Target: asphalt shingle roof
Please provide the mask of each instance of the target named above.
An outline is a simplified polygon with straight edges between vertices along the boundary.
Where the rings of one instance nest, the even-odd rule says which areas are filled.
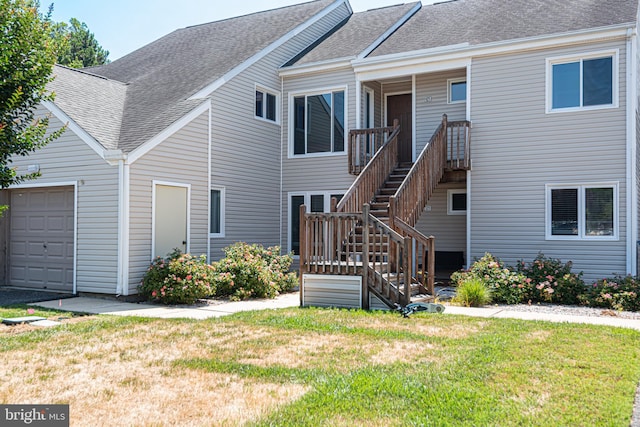
[[[296,65],[306,64],[341,58],[354,58],[366,49],[418,4],[418,2],[404,4],[379,8],[353,14],[335,31],[323,40],[315,47],[295,62]]]
[[[81,70],[72,69],[60,66],[54,66],[55,79],[47,87],[56,94],[55,104],[107,149],[116,149],[118,145],[118,138],[120,133],[127,89],[126,84],[89,74]]]
[[[372,57],[458,44],[467,42],[472,45],[582,30],[636,22],[637,0],[454,0],[447,2],[425,5],[404,25],[368,56]]]
[[[125,152],[129,152],[156,135],[200,104],[202,100],[187,100],[190,96],[212,83],[334,2],[336,0],[318,0],[185,28],[177,30],[107,65],[86,69],[82,80],[86,87],[79,83],[75,86],[67,78],[66,71],[56,68],[56,74],[63,77],[51,86],[59,93],[56,103],[73,119],[88,125],[87,130],[105,147],[121,149]],[[123,94],[119,92],[115,100],[106,100],[108,106],[98,107],[95,99],[104,100],[113,94],[99,91],[115,85],[114,81],[126,84],[124,107],[120,104]],[[120,108],[121,126],[109,125],[102,128],[97,124],[105,113],[118,115],[118,110],[110,107]],[[92,96],[87,96],[87,87]],[[88,73],[101,77],[91,77]]]

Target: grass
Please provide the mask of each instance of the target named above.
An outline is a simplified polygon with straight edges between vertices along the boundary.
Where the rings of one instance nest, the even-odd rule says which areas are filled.
[[[552,425],[591,426],[628,426],[640,373],[640,332],[630,330],[596,326],[420,314],[405,319],[393,313],[321,309],[288,309],[273,311],[246,312],[223,318],[204,321],[127,318],[104,316],[76,318],[54,329],[13,331],[7,327],[0,329],[0,350],[4,365],[0,372],[0,403],[70,403],[72,425],[200,425],[313,426],[322,425],[413,426],[545,426]],[[24,308],[16,308],[10,316],[24,315]],[[57,312],[37,312],[33,314],[58,317]],[[7,317],[8,310],[0,308],[0,317]]]

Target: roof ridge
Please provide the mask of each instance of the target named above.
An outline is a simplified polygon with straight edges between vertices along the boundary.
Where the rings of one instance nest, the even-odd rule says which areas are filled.
[[[70,71],[86,75],[92,77],[111,82],[121,85],[126,86],[129,84],[127,83],[112,79],[86,71],[86,69],[80,69],[74,68],[59,64],[55,64],[55,67],[61,68]]]
[[[264,10],[247,13],[242,15],[234,16],[199,24],[196,24],[176,29],[173,31],[178,31],[186,29],[190,29],[213,24],[252,16],[252,15],[256,15],[280,10],[290,8],[302,6],[311,3],[325,1],[323,0],[312,0],[301,3],[297,3],[285,6]]]

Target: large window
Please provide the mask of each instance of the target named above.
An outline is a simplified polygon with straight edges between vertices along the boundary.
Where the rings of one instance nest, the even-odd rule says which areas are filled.
[[[274,91],[267,90],[260,87],[256,86],[255,95],[255,117],[278,123],[277,101],[280,96]]]
[[[344,152],[345,142],[345,90],[339,90],[319,94],[295,96],[292,104],[293,114],[293,155],[304,155],[311,154]]]
[[[338,191],[333,192],[310,192],[295,194],[290,194],[289,200],[290,236],[289,240],[290,244],[288,249],[296,255],[299,255],[300,245],[299,246],[300,224],[300,206],[304,204],[307,208],[307,212],[329,212],[331,207],[331,199],[334,198],[339,202],[343,196],[342,192]]]
[[[617,184],[612,184],[595,185],[561,186],[547,186],[547,239],[578,239],[617,238]]]
[[[225,215],[225,189],[221,187],[222,188],[212,188],[210,195],[210,237],[224,237]]]
[[[616,106],[617,102],[616,90],[617,86],[616,72],[617,64],[617,54],[608,53],[600,55],[578,58],[548,60],[548,111],[560,111],[609,107]]]

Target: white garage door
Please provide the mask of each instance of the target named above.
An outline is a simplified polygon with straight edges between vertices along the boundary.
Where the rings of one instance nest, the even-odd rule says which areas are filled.
[[[9,285],[14,286],[50,290],[73,291],[74,239],[74,187],[56,187],[12,190],[10,194],[9,215],[10,220],[9,269]]]

